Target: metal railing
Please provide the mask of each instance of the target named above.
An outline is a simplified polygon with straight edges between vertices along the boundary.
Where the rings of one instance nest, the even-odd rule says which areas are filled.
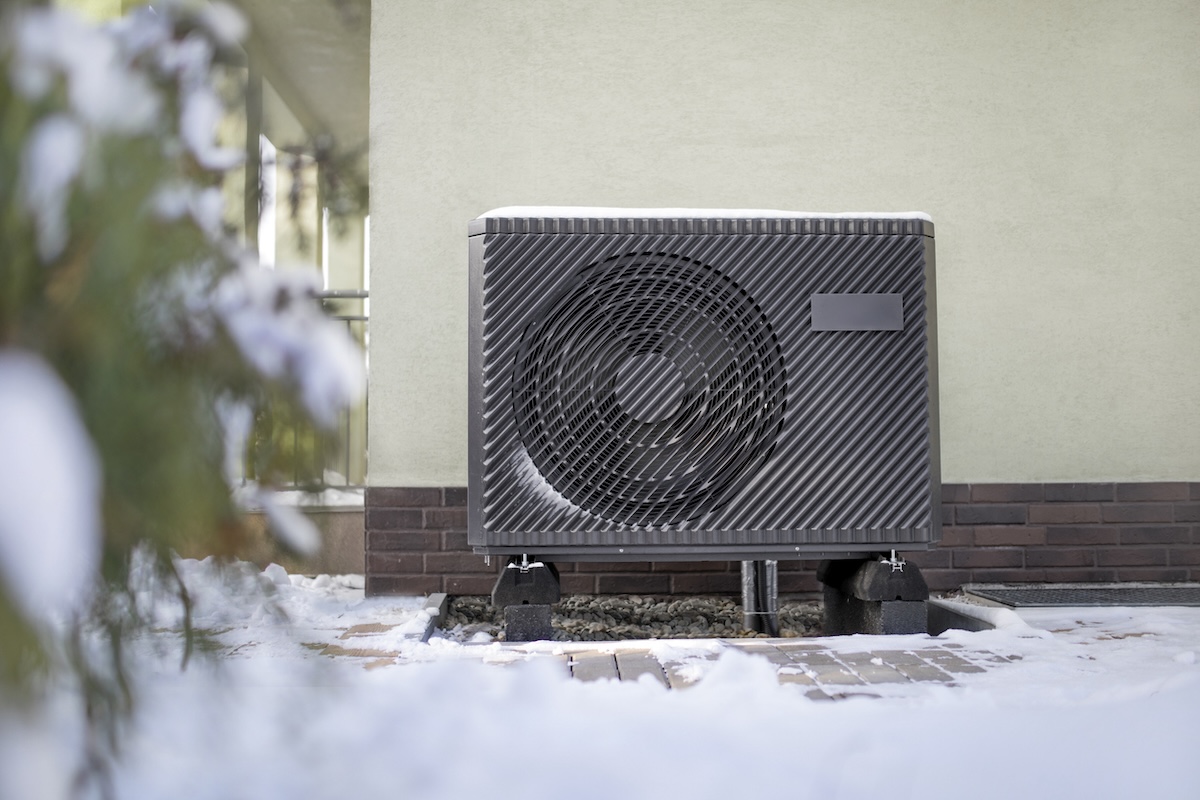
[[[357,407],[340,412],[337,423],[334,448],[330,451],[328,434],[319,435],[310,423],[296,421],[288,415],[276,416],[269,408],[259,422],[261,426],[253,435],[258,442],[246,451],[240,476],[231,476],[232,480],[242,483],[259,480],[254,463],[257,457],[251,451],[264,451],[268,469],[287,467],[292,472],[279,488],[318,491],[329,489],[361,490],[366,486],[367,454],[367,397],[368,379],[367,348],[369,332],[368,292],[364,290],[336,290],[317,293],[330,318],[346,325],[347,332],[360,345],[364,365],[361,401]],[[359,303],[361,307],[348,311],[337,310],[334,306],[338,301]]]
[[[332,319],[346,324],[347,333],[361,346],[364,368],[364,383],[359,406],[341,413],[338,426],[339,438],[337,451],[324,460],[319,471],[320,478],[317,482],[318,488],[362,488],[366,483],[367,457],[367,389],[369,384],[367,350],[369,339],[369,292],[365,290],[326,290],[316,294]],[[311,485],[311,481],[302,481],[298,472],[294,477],[295,485]],[[357,307],[347,310],[339,308],[342,303]]]

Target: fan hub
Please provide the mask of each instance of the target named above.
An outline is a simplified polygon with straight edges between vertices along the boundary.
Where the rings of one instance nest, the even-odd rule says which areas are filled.
[[[678,409],[686,387],[682,371],[668,358],[658,353],[650,352],[631,356],[619,367],[614,386],[614,393],[621,409],[630,417],[642,423],[653,424],[670,418]]]

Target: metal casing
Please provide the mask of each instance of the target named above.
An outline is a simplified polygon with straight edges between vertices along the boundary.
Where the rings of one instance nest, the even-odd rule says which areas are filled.
[[[923,550],[941,539],[933,224],[915,217],[643,218],[488,217],[470,225],[469,542],[479,554],[528,553],[565,560],[676,560],[833,557],[885,550]]]

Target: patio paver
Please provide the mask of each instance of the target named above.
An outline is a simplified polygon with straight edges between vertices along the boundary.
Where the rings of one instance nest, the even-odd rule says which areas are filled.
[[[816,699],[873,696],[868,689],[873,686],[927,683],[954,685],[956,675],[975,674],[1003,668],[1020,657],[988,650],[968,648],[959,643],[931,641],[927,645],[908,649],[890,648],[842,652],[836,639],[776,639],[679,640],[664,648],[665,641],[488,643],[464,645],[463,656],[468,658],[476,648],[483,663],[507,667],[531,660],[554,660],[574,679],[585,681],[607,680],[638,681],[646,676],[670,690],[682,690],[696,684],[705,671],[704,664],[717,659],[723,652],[734,650],[763,659],[773,667],[780,683],[809,687],[808,695]],[[389,632],[388,626],[357,626],[339,638],[353,641],[353,646],[330,645],[321,650],[324,656],[362,659],[365,666],[378,667],[381,659],[403,660],[403,656],[370,647],[372,638]]]

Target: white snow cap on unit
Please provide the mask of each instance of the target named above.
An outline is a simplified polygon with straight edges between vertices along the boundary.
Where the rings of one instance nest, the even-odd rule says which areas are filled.
[[[624,208],[569,206],[510,206],[494,209],[481,215],[479,219],[494,218],[663,218],[686,219],[705,218],[738,219],[805,218],[836,219],[913,219],[933,222],[931,216],[922,212],[805,212],[762,209],[653,208]]]

